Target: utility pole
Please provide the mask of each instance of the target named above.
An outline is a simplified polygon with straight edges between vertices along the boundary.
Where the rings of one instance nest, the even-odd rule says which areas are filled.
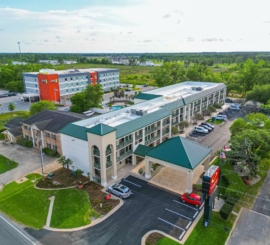
[[[18,42],[18,44],[20,55],[20,60],[22,63],[21,51],[20,46],[20,42]]]
[[[38,141],[40,149],[41,162],[42,174],[44,180],[44,174],[43,159],[42,144],[42,133],[43,132],[39,131],[40,134],[38,138]]]

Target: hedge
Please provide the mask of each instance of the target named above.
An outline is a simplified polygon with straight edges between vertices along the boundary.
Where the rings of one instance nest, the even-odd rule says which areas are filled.
[[[229,204],[230,203],[225,203],[220,210],[220,215],[223,219],[227,220],[233,209],[233,205]]]
[[[59,155],[56,151],[49,148],[43,148],[42,151],[44,153],[47,155],[55,157],[58,157]]]
[[[33,143],[30,141],[24,138],[21,138],[17,140],[17,144],[30,148],[34,147],[33,146]]]

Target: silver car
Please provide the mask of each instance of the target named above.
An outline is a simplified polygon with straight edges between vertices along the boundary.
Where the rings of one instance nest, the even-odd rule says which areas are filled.
[[[121,184],[113,184],[108,187],[108,192],[120,197],[121,198],[128,198],[131,194],[131,190],[127,187]]]

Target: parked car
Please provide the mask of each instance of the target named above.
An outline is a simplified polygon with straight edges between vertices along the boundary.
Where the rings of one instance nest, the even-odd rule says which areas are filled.
[[[128,89],[125,89],[126,92],[130,92],[132,90]]]
[[[216,120],[220,120],[225,121],[227,120],[227,117],[224,115],[218,115],[217,117],[216,115]]]
[[[238,103],[234,103],[233,105],[238,107],[241,108],[242,108],[242,104]]]
[[[145,84],[144,83],[143,87],[147,87],[149,85]]]
[[[196,206],[196,207],[200,207],[202,203],[201,202],[201,197],[198,195],[194,193],[184,193],[181,197],[181,199],[182,201]]]
[[[121,198],[128,198],[131,194],[131,190],[127,187],[125,185],[119,184],[113,184],[108,187],[108,192],[120,197]]]
[[[209,133],[209,130],[208,130],[204,128],[199,126],[195,126],[194,129],[195,132],[206,134]]]
[[[229,108],[230,110],[234,110],[239,111],[240,109],[240,107],[233,105],[232,104]]]
[[[208,126],[209,125],[206,125],[202,123],[200,126],[201,127],[202,127],[206,129],[210,132],[214,129],[213,128]]]
[[[212,124],[208,122],[203,122],[200,124],[205,125],[206,125],[212,128],[213,129],[216,127]]]
[[[70,111],[70,109],[68,108],[64,108],[63,111]]]
[[[226,115],[225,112],[219,112],[218,115]]]
[[[228,98],[226,98],[225,101],[227,103],[234,103],[234,101],[232,99]]]
[[[10,95],[8,93],[4,93],[3,92],[2,97],[8,97]]]

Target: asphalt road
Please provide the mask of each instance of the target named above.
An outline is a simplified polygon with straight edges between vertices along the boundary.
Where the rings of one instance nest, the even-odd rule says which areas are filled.
[[[121,181],[131,189],[133,194],[124,202],[123,206],[111,216],[104,221],[92,227],[80,231],[65,233],[46,231],[48,230],[35,230],[28,228],[24,229],[31,235],[45,245],[62,245],[71,244],[75,245],[79,244],[82,245],[86,244],[97,245],[117,245],[121,244],[140,245],[142,237],[149,231],[154,229],[162,231],[169,234],[177,239],[181,240],[201,210],[186,203],[183,203],[179,200],[180,196],[154,186],[145,181],[139,179],[132,176],[129,176]]]
[[[31,237],[20,227],[6,217],[0,214],[0,244],[3,245],[30,245],[41,244]]]

